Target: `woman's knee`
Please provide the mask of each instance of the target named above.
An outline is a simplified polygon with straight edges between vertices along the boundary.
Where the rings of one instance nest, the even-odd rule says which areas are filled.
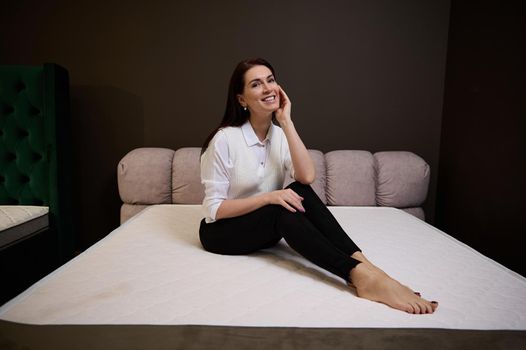
[[[286,187],[291,189],[298,194],[303,197],[305,197],[308,195],[317,195],[314,191],[310,185],[302,184],[301,182],[295,181],[290,184]]]
[[[224,255],[244,255],[252,253],[262,249],[268,248],[277,244],[282,237],[275,228],[275,218],[271,216],[277,215],[280,206],[269,206],[263,210],[273,215],[256,218],[250,218],[251,225],[243,225],[242,222],[230,221],[228,219],[208,224],[202,219],[199,231],[199,236],[202,247],[207,251],[212,253]]]
[[[310,185],[305,185],[298,181],[295,181],[291,183],[285,188],[289,188],[295,191],[308,190],[312,190]]]

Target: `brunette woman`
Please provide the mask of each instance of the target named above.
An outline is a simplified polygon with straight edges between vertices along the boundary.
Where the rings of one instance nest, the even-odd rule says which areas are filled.
[[[246,59],[237,65],[230,80],[226,109],[222,122],[210,135],[204,143],[201,161],[201,178],[205,188],[203,206],[205,217],[200,224],[200,240],[205,250],[219,254],[246,254],[271,247],[284,238],[290,247],[309,260],[343,279],[360,297],[383,303],[391,307],[410,313],[421,314],[434,312],[438,304],[424,299],[412,290],[393,279],[369,261],[338,223],[310,186],[315,178],[314,164],[291,119],[291,102],[284,90],[277,82],[274,69],[265,59]],[[287,172],[291,173],[295,181],[283,190],[282,186]]]

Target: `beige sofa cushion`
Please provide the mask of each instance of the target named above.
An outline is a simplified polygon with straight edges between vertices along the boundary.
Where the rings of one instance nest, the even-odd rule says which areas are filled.
[[[316,180],[311,186],[325,204],[335,206],[387,206],[400,208],[424,220],[424,212],[420,207],[426,199],[429,183],[430,172],[429,165],[420,157],[410,152],[379,152],[373,155],[366,151],[344,150],[330,152],[325,155],[317,150],[308,150],[316,166]],[[204,197],[204,187],[200,181],[200,148],[188,147],[175,150],[160,148],[141,148],[130,151],[118,164],[118,183],[120,196],[124,204],[121,211],[121,223],[146,206],[153,204],[201,204]],[[289,177],[285,181],[285,186],[293,180]]]
[[[171,191],[172,180],[171,177],[172,162],[175,151],[163,148],[139,148],[131,151],[119,162],[117,171],[118,175],[118,185],[120,197],[124,203],[133,204],[170,204],[172,200]]]
[[[430,176],[430,167],[422,158],[411,152],[397,151],[391,151],[389,152],[379,152],[374,155],[377,165],[377,184],[376,201],[379,206],[385,206],[401,208],[419,207],[426,200]]]
[[[343,206],[375,206],[375,184],[374,157],[369,151],[343,150],[329,152],[325,155],[327,171],[327,178],[326,193],[328,205]]]
[[[195,147],[187,147],[185,148],[181,148],[176,151],[173,158],[172,173],[172,203],[177,204],[201,204],[204,198],[204,187],[201,183],[200,178],[200,156],[201,148]]]

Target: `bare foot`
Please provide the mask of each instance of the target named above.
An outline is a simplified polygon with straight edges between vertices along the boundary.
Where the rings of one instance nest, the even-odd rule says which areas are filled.
[[[409,288],[401,284],[387,275],[387,274],[367,261],[358,264],[350,273],[350,279],[356,290],[359,297],[378,302],[383,303],[393,308],[414,314],[420,314],[433,313],[439,305],[435,302],[430,302],[422,298]]]
[[[369,268],[374,270],[390,278],[392,278],[390,276],[381,269],[376,266],[369,261],[362,252],[358,251],[357,251],[351,255],[352,258],[368,265]],[[420,292],[411,291],[419,296],[420,296]],[[409,289],[410,288],[404,285],[403,286]]]

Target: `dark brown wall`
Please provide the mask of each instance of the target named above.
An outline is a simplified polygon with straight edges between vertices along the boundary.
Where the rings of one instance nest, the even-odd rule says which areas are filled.
[[[229,75],[238,61],[249,56],[262,56],[271,61],[277,70],[279,82],[283,85],[293,102],[293,120],[308,147],[328,151],[337,149],[394,150],[413,151],[427,160],[432,169],[430,195],[425,207],[431,222],[434,217],[449,13],[449,0],[433,1],[264,1],[135,1],[4,1],[0,17],[2,39],[0,50],[1,64],[40,64],[44,62],[57,62],[70,71],[75,162],[74,181],[77,185],[75,196],[77,205],[78,247],[85,248],[108,233],[118,225],[119,207],[115,171],[117,162],[127,151],[140,146],[171,147],[198,146],[220,119],[224,106]]]
[[[437,226],[476,249],[526,276],[526,267],[524,261],[525,203],[526,121],[526,15],[522,1],[507,1],[503,2],[477,1],[470,3],[463,1],[452,1],[442,135],[440,158],[437,213]]]

